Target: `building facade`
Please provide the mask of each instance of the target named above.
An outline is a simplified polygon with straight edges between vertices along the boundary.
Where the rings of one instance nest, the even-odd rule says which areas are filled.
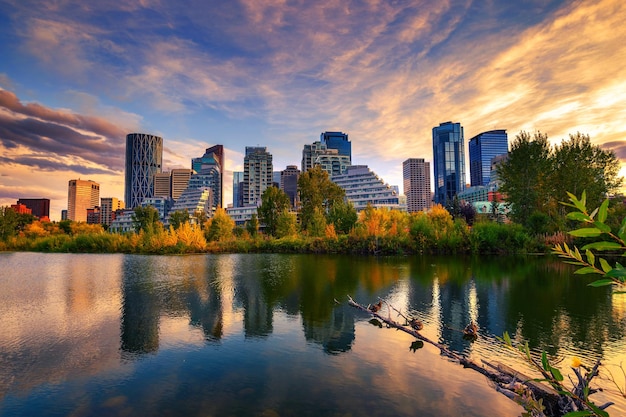
[[[491,166],[493,158],[508,153],[508,139],[506,130],[493,130],[481,133],[470,139],[468,146],[470,170],[470,182],[471,186],[487,186],[491,180]]]
[[[331,179],[345,191],[347,200],[353,204],[356,211],[358,212],[366,208],[368,204],[376,208],[380,208],[385,207],[391,209],[399,209],[399,197],[397,191],[391,186],[387,184],[365,165],[349,166],[345,173],[340,175],[334,176]]]
[[[409,213],[423,211],[427,211],[432,205],[432,198],[430,172],[430,163],[421,158],[409,158],[403,162],[403,180],[404,194],[406,197],[406,208]]]
[[[186,210],[189,214],[191,224],[198,224],[198,220],[199,216],[204,216],[209,219],[213,214],[213,208],[212,203],[213,199],[211,194],[212,192],[211,188],[205,187],[200,188],[187,188],[173,206],[169,213]]]
[[[192,159],[192,167],[193,173],[210,175],[215,180],[211,186],[215,208],[219,207],[223,207],[223,188],[224,166],[224,152],[223,145],[216,145],[206,149],[205,153],[202,157]]]
[[[336,132],[329,131],[321,133],[320,138],[320,142],[326,145],[327,149],[336,149],[340,155],[344,155],[349,158],[349,162],[351,165],[351,144],[348,138],[348,134],[341,132]]]
[[[153,197],[154,195],[154,175],[162,172],[163,139],[157,136],[139,133],[127,134],[126,141],[125,182],[125,202],[128,208],[131,209],[140,206],[143,199]]]
[[[22,204],[30,209],[32,214],[41,220],[45,221],[49,221],[50,204],[50,200],[42,198],[38,199],[34,198],[22,198],[17,200],[17,204]]]
[[[300,171],[296,165],[288,165],[285,170],[281,171],[280,182],[280,188],[289,198],[292,208],[298,207],[298,180],[300,175]]]
[[[454,198],[455,195],[465,189],[465,168],[464,139],[463,128],[459,123],[445,122],[432,129],[433,144],[434,172],[434,202],[440,204],[445,205]]]
[[[105,198],[101,198],[100,205],[100,209],[101,223],[110,227],[112,222],[115,218],[115,213],[119,210],[124,209],[124,202],[114,197],[107,197]]]
[[[268,152],[266,147],[246,147],[244,161],[244,178],[242,190],[243,196],[243,206],[258,206],[261,202],[261,197],[264,191],[273,184],[273,172],[272,155]]]
[[[100,201],[99,188],[99,184],[93,181],[87,180],[70,180],[68,184],[68,214],[67,219],[78,222],[87,222],[87,209],[97,207]]]
[[[232,207],[243,207],[243,191],[244,171],[233,171],[233,196]]]

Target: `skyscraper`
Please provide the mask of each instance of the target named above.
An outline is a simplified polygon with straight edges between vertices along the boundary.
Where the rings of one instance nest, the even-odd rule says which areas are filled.
[[[268,187],[272,186],[273,180],[273,172],[272,155],[268,152],[266,147],[246,147],[244,161],[244,177],[242,193],[243,193],[243,206],[256,206],[260,204],[262,194]]]
[[[430,179],[430,164],[421,158],[410,158],[403,162],[403,179],[404,193],[407,199],[407,211],[410,213],[414,212],[425,211],[431,207],[432,203],[432,199]]]
[[[68,184],[68,212],[67,219],[79,222],[87,222],[87,209],[97,207],[100,201],[99,188],[99,184],[93,181],[87,180],[70,180]]]
[[[493,130],[481,133],[473,137],[469,142],[469,157],[471,186],[475,186],[488,185],[490,181],[491,163],[494,157],[508,153],[508,140],[506,130]]]
[[[192,174],[192,169],[187,169],[182,168],[178,169],[172,169],[170,179],[170,188],[171,192],[170,197],[176,201],[182,194],[187,188]]]
[[[434,173],[434,180],[435,184],[434,199],[435,203],[445,205],[454,198],[457,193],[465,189],[465,173],[464,140],[463,128],[459,123],[445,122],[432,129],[433,141]]]
[[[211,204],[214,208],[223,207],[223,184],[224,162],[224,154],[223,145],[216,145],[206,149],[205,153],[201,158],[192,158],[192,169],[197,174],[210,175],[214,180],[211,186],[212,192],[212,198],[215,203]]]
[[[140,206],[144,198],[149,198],[154,196],[154,175],[161,172],[162,166],[163,139],[157,136],[146,134],[137,133],[127,134],[126,141],[126,159],[125,182],[125,202],[130,210]]]
[[[240,171],[233,171],[233,201],[232,203],[233,207],[243,207],[243,194],[242,189],[243,191],[244,172]]]
[[[296,165],[288,165],[285,170],[281,171],[280,182],[280,188],[289,198],[292,207],[296,207],[298,199],[298,180],[300,175],[300,171]]]
[[[31,209],[33,215],[42,220],[49,220],[50,200],[43,198],[22,198],[17,200],[17,204],[22,204]]]
[[[351,164],[351,144],[348,138],[348,134],[341,132],[331,132],[330,131],[321,133],[320,138],[320,142],[326,145],[327,149],[336,149],[339,151],[339,155],[344,155],[348,156]]]

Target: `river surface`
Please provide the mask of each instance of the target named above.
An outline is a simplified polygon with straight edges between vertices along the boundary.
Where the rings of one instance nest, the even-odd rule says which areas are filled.
[[[593,277],[573,275],[573,269],[558,260],[535,257],[464,258],[460,257],[371,257],[247,254],[171,256],[11,253],[0,253],[0,416],[334,416],[520,416],[522,408],[496,391],[486,378],[445,358],[432,345],[419,346],[409,334],[370,323],[370,317],[346,304],[348,294],[365,305],[380,300],[424,322],[423,335],[473,359],[504,362],[532,376],[533,372],[513,353],[506,350],[495,338],[507,330],[514,340],[527,340],[534,353],[545,350],[565,374],[572,375],[569,365],[574,355],[590,366],[599,357],[623,390],[625,380],[619,365],[626,357],[626,295],[612,295],[610,289],[586,287]],[[611,381],[597,380],[606,390],[592,397],[599,403],[612,399],[616,404],[608,409],[612,416],[626,415],[626,404]],[[479,324],[480,337],[475,342],[464,340],[459,330],[472,320]],[[393,309],[390,316],[401,321]],[[388,314],[386,304],[380,313]]]

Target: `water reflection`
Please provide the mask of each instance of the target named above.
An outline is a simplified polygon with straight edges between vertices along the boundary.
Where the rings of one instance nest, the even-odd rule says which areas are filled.
[[[423,334],[467,355],[503,359],[493,337],[507,330],[513,337],[528,340],[535,350],[545,349],[556,358],[571,355],[601,357],[612,364],[623,360],[626,296],[612,296],[607,289],[591,289],[585,286],[592,277],[572,277],[572,269],[557,260],[510,258],[371,258],[301,255],[218,255],[181,256],[0,254],[1,269],[25,271],[19,277],[0,276],[0,315],[3,319],[3,330],[0,334],[0,399],[15,393],[30,393],[37,387],[99,375],[111,379],[111,373],[131,373],[137,382],[160,380],[158,389],[139,394],[137,387],[109,388],[112,395],[101,400],[108,405],[115,398],[132,399],[131,393],[147,402],[157,394],[166,398],[174,391],[182,404],[188,395],[207,395],[199,386],[219,393],[226,409],[242,392],[268,399],[282,392],[287,398],[294,386],[299,387],[298,401],[312,390],[318,372],[333,380],[324,389],[346,390],[346,379],[374,385],[396,412],[405,403],[432,408],[425,399],[412,398],[416,378],[429,381],[421,390],[440,390],[433,368],[447,375],[449,365],[419,362],[428,349],[412,344],[412,339],[368,324],[369,317],[345,304],[347,294],[365,304],[383,299],[405,314],[419,318],[424,324]],[[478,324],[481,337],[475,343],[464,339],[461,329],[472,320]],[[186,356],[171,364],[164,359],[192,349],[209,349],[200,356]],[[398,384],[387,388],[372,375],[377,371]],[[457,374],[456,401],[463,402],[462,377]],[[161,374],[146,365],[152,361],[166,367]],[[389,361],[381,360],[380,341],[386,339],[384,355]],[[266,383],[264,377],[273,381],[264,391],[256,387]],[[440,405],[450,402],[442,393]],[[210,362],[210,373],[205,375],[205,364]],[[350,406],[359,407],[356,396]],[[297,373],[299,380],[285,377]],[[452,383],[445,376],[443,385]]]

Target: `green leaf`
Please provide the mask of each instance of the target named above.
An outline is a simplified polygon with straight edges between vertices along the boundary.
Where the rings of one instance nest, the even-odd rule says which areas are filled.
[[[593,223],[596,228],[597,228],[603,233],[610,233],[611,231],[611,230],[610,226],[598,221],[596,221]]]
[[[566,217],[571,220],[582,222],[586,222],[591,221],[590,217],[584,213],[578,212],[569,212]]]
[[[560,381],[558,382],[563,381],[563,377],[560,371],[556,368],[550,367],[550,371],[555,380]]]
[[[588,284],[588,286],[595,287],[599,287],[604,286],[611,285],[615,282],[613,280],[609,279],[600,279]]]
[[[589,266],[578,269],[573,273],[578,274],[582,275],[583,274],[598,273],[598,272],[594,267],[590,267]]]
[[[592,251],[587,249],[586,251],[586,255],[588,263],[592,266],[595,266],[595,256]]]
[[[609,250],[617,250],[622,249],[622,245],[616,242],[609,242],[601,241],[599,242],[594,242],[586,245],[581,248],[584,250],[591,249],[600,251]]]
[[[570,235],[577,237],[595,237],[600,236],[602,232],[597,228],[582,228],[580,229],[574,230],[569,232]]]
[[[584,410],[582,411],[576,411],[567,413],[562,417],[580,417],[591,416],[595,416],[595,415],[592,411]]]
[[[623,218],[622,223],[618,232],[618,234],[619,238],[623,241],[626,241],[626,217]]]
[[[605,274],[606,277],[612,278],[616,278],[620,279],[626,277],[626,270],[622,269],[621,269],[616,268],[612,269]]]
[[[606,221],[609,203],[609,199],[605,199],[601,205],[599,209],[598,217],[598,221],[603,223]]]
[[[601,417],[609,417],[609,413],[603,410],[602,410],[594,404],[589,402],[586,403],[596,414],[597,415]]]
[[[508,332],[505,331],[503,334],[503,338],[506,345],[512,347],[512,343],[509,335]]]
[[[602,270],[606,273],[608,273],[612,268],[608,262],[604,259],[603,258],[599,258],[599,260]]]

